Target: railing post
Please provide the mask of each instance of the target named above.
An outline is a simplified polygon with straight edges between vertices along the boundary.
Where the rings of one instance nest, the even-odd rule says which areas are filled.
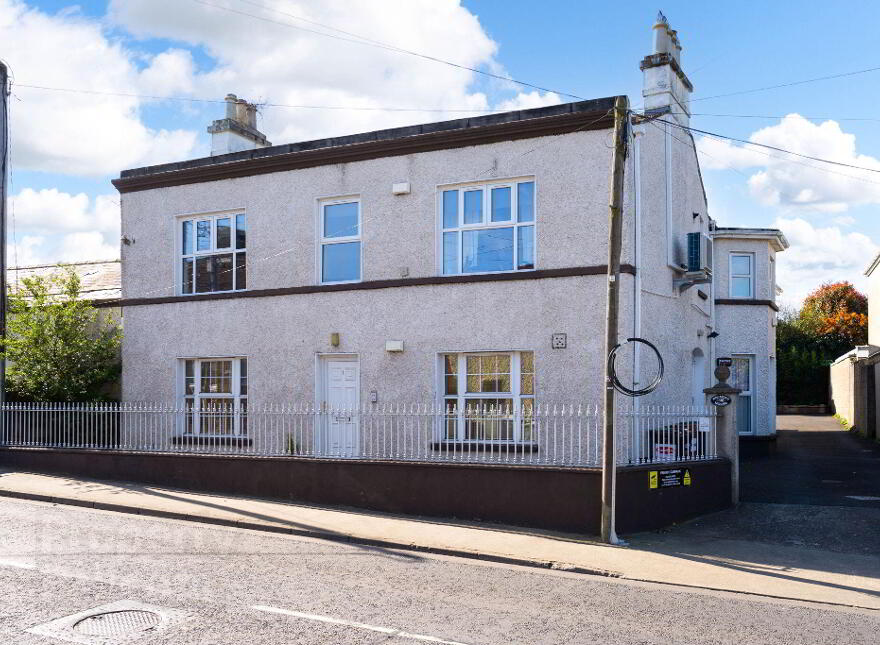
[[[739,436],[737,428],[737,403],[740,389],[728,385],[727,380],[731,374],[728,367],[722,365],[715,368],[715,375],[718,380],[716,384],[712,387],[704,389],[704,393],[709,396],[717,414],[716,421],[716,445],[719,456],[726,458],[731,462],[731,503],[736,506],[739,502]]]

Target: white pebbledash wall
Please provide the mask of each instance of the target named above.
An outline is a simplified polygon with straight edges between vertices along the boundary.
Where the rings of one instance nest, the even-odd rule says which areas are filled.
[[[357,353],[361,362],[361,397],[376,389],[380,401],[434,401],[437,353],[489,350],[534,350],[540,400],[597,403],[601,398],[605,287],[603,275],[539,280],[440,285],[133,306],[125,308],[124,393],[126,400],[175,400],[177,357],[248,356],[251,404],[313,401],[317,353]],[[580,132],[544,140],[525,140],[123,194],[123,231],[137,243],[123,248],[124,299],[176,295],[177,240],[175,236],[180,216],[234,210],[248,215],[248,289],[317,284],[316,233],[318,199],[355,194],[362,200],[363,280],[400,278],[403,267],[411,278],[437,275],[436,202],[439,184],[513,177],[535,177],[538,269],[604,265],[607,257],[607,189],[611,155],[606,145],[607,132]],[[710,350],[706,338],[711,307],[693,288],[678,296],[671,283],[676,273],[666,263],[668,240],[678,245],[689,230],[706,230],[705,203],[699,181],[681,181],[697,169],[693,149],[673,150],[673,227],[667,236],[664,164],[654,156],[665,153],[663,132],[651,127],[641,133],[641,254],[635,258],[633,190],[626,190],[623,263],[638,264],[642,279],[637,298],[633,276],[622,276],[621,336],[640,335],[657,343],[666,359],[667,377],[650,403],[691,404],[691,353],[697,347],[707,355],[704,381],[708,386]],[[551,333],[567,333],[567,349],[550,349]],[[387,339],[404,340],[404,353],[386,353],[384,345]],[[411,194],[394,197],[391,183],[410,181]],[[628,189],[634,176],[633,157],[627,167]],[[340,346],[330,347],[330,333],[340,334]],[[636,329],[635,308],[641,308],[641,329]]]
[[[248,357],[250,404],[314,402],[317,355],[324,353],[351,353],[359,355],[362,402],[375,390],[380,402],[435,401],[438,395],[438,354],[490,350],[534,350],[537,400],[546,402],[601,403],[606,277],[591,276],[343,291],[255,298],[239,298],[127,306],[123,385],[125,400],[174,401],[178,397],[177,367],[180,357]],[[316,227],[319,199],[357,195],[362,207],[363,281],[438,276],[437,197],[440,184],[534,177],[536,192],[536,269],[600,266],[607,262],[608,185],[611,160],[610,129],[496,143],[124,193],[122,197],[122,231],[134,244],[122,247],[124,299],[177,295],[178,225],[180,217],[217,212],[245,212],[248,219],[248,290],[317,284]],[[666,102],[671,112],[635,126],[626,168],[622,263],[637,266],[637,277],[624,273],[621,283],[620,337],[641,336],[658,344],[666,364],[666,377],[657,391],[639,403],[673,405],[703,404],[692,394],[711,384],[713,297],[710,285],[697,285],[681,293],[672,282],[684,272],[686,233],[709,230],[709,216],[691,135],[661,120],[687,122],[680,112],[690,90],[675,86]],[[682,77],[664,72],[661,52],[646,69],[646,92],[654,109],[664,102],[657,79]],[[640,381],[643,385],[653,376],[654,362],[642,351]],[[551,334],[567,333],[567,349],[550,349]],[[385,340],[404,340],[403,353],[385,352]],[[392,183],[410,182],[410,194],[392,195]],[[640,368],[631,356],[620,365],[625,376]],[[700,373],[693,371],[694,352],[704,356]],[[339,347],[330,346],[331,333],[339,333]],[[662,21],[654,30],[669,29]]]
[[[728,230],[714,237],[714,273],[717,299],[730,299],[729,258],[731,252],[745,252],[754,254],[755,261],[754,276],[754,296],[749,303],[716,305],[717,330],[719,334],[715,342],[716,356],[750,355],[754,357],[753,410],[755,417],[754,435],[771,435],[776,433],[776,310],[768,304],[776,302],[775,285],[771,278],[771,262],[775,261],[776,251],[770,239],[756,239]]]

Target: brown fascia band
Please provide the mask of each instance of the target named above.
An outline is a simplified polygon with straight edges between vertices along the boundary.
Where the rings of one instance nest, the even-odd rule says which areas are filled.
[[[452,284],[517,281],[600,275],[607,274],[607,265],[588,266],[493,274],[441,276],[366,281],[358,283],[319,285],[310,285],[231,292],[145,298],[133,298],[93,302],[94,307],[101,308],[152,305],[213,300],[273,297],[293,295],[381,289]],[[635,275],[636,271],[634,266],[625,264],[621,266],[621,273]]]

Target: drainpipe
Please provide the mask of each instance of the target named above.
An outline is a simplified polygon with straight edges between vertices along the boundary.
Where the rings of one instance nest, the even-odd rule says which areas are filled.
[[[634,257],[633,262],[635,270],[633,298],[634,302],[633,335],[641,338],[641,296],[642,292],[641,259],[641,199],[640,144],[643,131],[632,128],[633,162],[634,235]],[[637,342],[634,346],[633,361],[633,380],[636,385],[640,385],[640,353],[641,345]],[[640,397],[634,397],[633,402],[633,407],[636,412],[640,409]]]

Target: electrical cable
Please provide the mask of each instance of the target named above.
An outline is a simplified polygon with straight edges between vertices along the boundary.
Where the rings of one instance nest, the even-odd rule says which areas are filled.
[[[267,103],[259,103],[258,107],[304,109],[367,111],[394,112],[462,113],[493,113],[507,111],[498,109],[456,108],[412,108],[390,107],[352,106],[336,106],[297,104]],[[79,89],[80,88],[64,88],[30,84],[14,83],[14,87],[51,91],[96,95],[125,97],[149,100],[158,100],[200,103],[222,104],[226,103],[225,99],[213,99],[190,97],[167,96]]]
[[[656,120],[680,129],[705,135],[737,142],[746,145],[755,146],[823,163],[860,170],[871,172],[880,173],[880,168],[870,168],[822,158],[804,154],[769,145],[741,139],[732,136],[720,134],[667,121],[661,118]]]
[[[190,0],[195,3],[247,17],[339,40],[365,45],[414,56],[427,60],[483,75],[492,78],[532,88],[544,92],[550,92],[584,101],[584,97],[570,93],[543,87],[535,84],[496,74],[436,57],[387,44],[360,36],[349,38],[315,30],[242,11],[229,7],[212,3],[205,0]],[[343,33],[349,33],[322,24],[321,26]]]
[[[636,337],[626,338],[625,341],[614,346],[608,356],[608,369],[613,387],[621,393],[631,397],[637,397],[646,395],[654,391],[661,383],[664,373],[664,362],[661,354],[656,346],[646,339]],[[658,371],[652,382],[644,388],[638,389],[634,389],[624,386],[617,376],[615,365],[616,357],[619,350],[629,343],[639,343],[648,347],[653,350],[657,357],[658,363]]]

